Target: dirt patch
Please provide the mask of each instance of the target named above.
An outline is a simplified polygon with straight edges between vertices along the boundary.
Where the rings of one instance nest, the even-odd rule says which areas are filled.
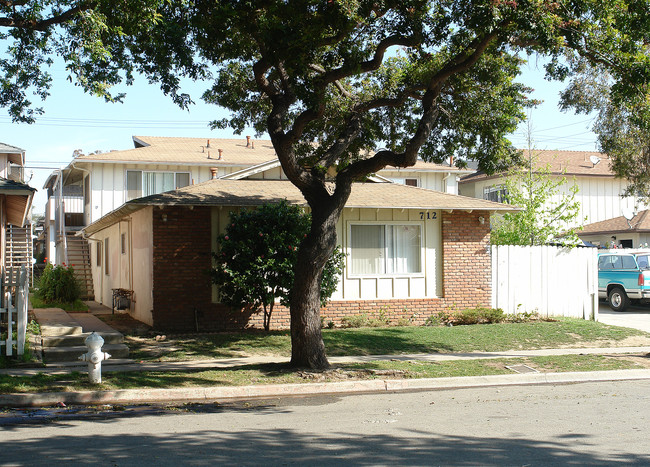
[[[385,370],[370,369],[350,370],[338,368],[334,368],[323,371],[300,371],[296,374],[302,378],[314,382],[340,381],[347,380],[355,380],[366,379],[374,377],[401,379],[407,376],[408,372],[404,370],[385,369]]]
[[[617,358],[624,360],[630,361],[645,368],[650,368],[650,353],[646,354],[640,355],[607,355],[608,357]]]
[[[650,346],[650,336],[637,335],[635,336],[629,336],[621,340],[600,340],[579,342],[556,346],[559,348],[596,348],[619,347],[643,347]]]

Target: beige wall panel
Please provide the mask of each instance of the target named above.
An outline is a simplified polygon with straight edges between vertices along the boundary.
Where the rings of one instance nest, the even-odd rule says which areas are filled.
[[[152,207],[147,207],[132,214],[131,233],[132,231],[132,246],[131,250],[132,254],[133,285],[134,297],[136,301],[132,309],[134,317],[139,320],[148,324],[152,325],[153,321],[152,317],[153,303],[152,291],[153,285],[153,264]]]
[[[383,299],[390,299],[394,297],[393,288],[393,284],[394,280],[391,278],[383,278],[381,277],[377,279],[377,294],[376,298]]]
[[[406,277],[399,277],[394,279],[394,283],[393,287],[394,291],[394,298],[409,297],[410,293],[410,286],[409,288],[410,279]]]
[[[373,299],[377,297],[377,279],[373,277],[374,278],[364,278],[360,279],[360,291],[362,300],[369,300]]]

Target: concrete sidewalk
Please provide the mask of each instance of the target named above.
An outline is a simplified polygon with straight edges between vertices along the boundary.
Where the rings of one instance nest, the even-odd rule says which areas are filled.
[[[345,394],[392,391],[433,390],[490,386],[542,384],[565,384],[585,382],[650,379],[650,369],[585,372],[549,373],[536,373],[467,377],[386,380],[382,379],[323,383],[285,384],[229,387],[203,387],[72,392],[62,393],[15,394],[0,395],[0,407],[29,407],[53,405],[58,403],[71,404],[133,404],[151,402],[207,401],[267,397],[277,397],[322,394]],[[431,361],[530,357],[549,355],[609,355],[634,354],[644,356],[650,355],[650,347],[617,347],[610,348],[549,349],[522,351],[458,353],[454,354],[425,354],[335,357],[329,359],[332,364],[386,360],[413,361]],[[197,361],[132,363],[124,362],[103,366],[103,371],[172,371],[233,368],[248,365],[288,362],[288,358],[272,357],[252,357]],[[12,369],[0,370],[0,374],[17,376],[24,375],[66,373],[86,370],[77,366],[60,368]]]
[[[587,355],[650,354],[650,347],[612,347],[610,348],[579,348],[545,349],[491,352],[445,353],[418,354],[379,355],[327,357],[331,364],[379,361],[416,361],[435,362],[457,360],[512,358],[544,356],[575,355]],[[205,360],[196,360],[161,362],[138,362],[130,360],[109,360],[103,363],[102,372],[164,371],[176,371],[210,369],[224,369],[252,365],[276,363],[280,364],[289,362],[289,357],[269,356],[254,356]],[[22,368],[0,369],[0,375],[25,376],[40,374],[65,374],[74,371],[86,372],[86,363],[81,362],[71,362],[57,366],[50,366],[42,368]]]

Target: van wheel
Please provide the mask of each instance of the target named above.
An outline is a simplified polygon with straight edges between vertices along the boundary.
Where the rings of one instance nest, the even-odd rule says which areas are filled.
[[[630,300],[625,292],[623,288],[617,287],[613,287],[610,291],[608,295],[608,299],[610,307],[613,311],[623,311],[627,309],[630,303]]]

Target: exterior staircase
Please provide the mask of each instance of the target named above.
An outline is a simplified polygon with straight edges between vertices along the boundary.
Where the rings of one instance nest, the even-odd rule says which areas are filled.
[[[90,313],[69,313],[57,308],[33,309],[35,317],[41,328],[41,343],[44,363],[48,366],[84,366],[88,364],[79,360],[79,356],[87,352],[84,341],[93,331],[101,335],[104,340],[103,351],[110,354],[111,358],[103,363],[110,364],[124,363],[124,359],[128,359],[129,350],[124,341],[124,336]]]
[[[7,276],[11,276],[18,277],[22,266],[25,266],[27,273],[27,282],[30,286],[33,285],[33,247],[31,226],[23,228],[17,227],[13,225],[7,225],[6,234],[6,254],[5,269]]]
[[[82,300],[94,300],[94,293],[90,257],[90,249],[87,240],[79,236],[76,236],[74,231],[68,231],[66,235],[67,257],[68,265],[73,266],[76,277],[80,285]]]

